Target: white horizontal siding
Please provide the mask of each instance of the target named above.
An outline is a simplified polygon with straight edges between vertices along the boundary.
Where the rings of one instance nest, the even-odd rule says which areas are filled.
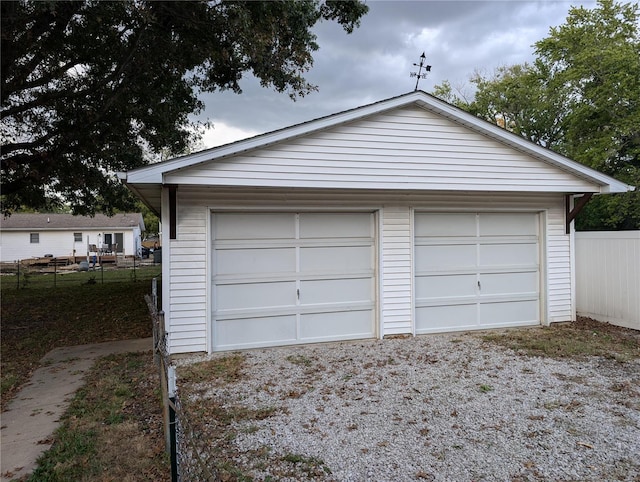
[[[548,318],[549,322],[571,321],[575,319],[575,312],[572,302],[572,289],[571,242],[570,237],[566,232],[564,199],[560,198],[547,211],[547,288]]]
[[[170,343],[172,353],[206,351],[209,328],[208,301],[210,285],[207,263],[210,244],[207,238],[207,222],[211,209],[284,210],[318,210],[333,211],[358,209],[381,210],[380,288],[381,296],[380,302],[382,334],[412,333],[412,234],[411,209],[436,211],[547,211],[546,242],[542,237],[540,241],[547,254],[541,267],[547,271],[540,274],[547,284],[546,302],[547,310],[545,318],[551,321],[565,321],[573,319],[570,241],[564,230],[564,200],[562,195],[526,193],[520,194],[411,192],[399,197],[396,192],[354,191],[293,190],[224,188],[214,190],[181,186],[178,191],[177,239],[170,242],[170,261],[168,286]]]
[[[180,189],[177,194],[178,198],[177,221],[177,236],[175,240],[170,240],[169,259],[169,314],[167,326],[169,331],[169,348],[171,353],[181,353],[207,351],[208,314],[207,291],[208,287],[207,278],[207,227],[208,211],[197,196]]]
[[[104,233],[112,234],[115,242],[115,233],[122,233],[124,244],[121,248],[125,255],[135,255],[135,246],[140,244],[140,232],[138,227],[125,229],[95,230],[80,229],[58,230],[40,230],[8,231],[0,229],[0,262],[10,262],[43,256],[49,254],[55,257],[84,256],[88,254],[88,244],[99,245],[100,241],[104,239]],[[30,243],[30,233],[39,233],[39,243]],[[82,241],[74,242],[74,233],[81,233]]]
[[[83,242],[74,242],[73,231],[40,231],[36,229],[29,231],[6,231],[0,229],[0,261],[5,262],[12,262],[37,257],[43,257],[46,253],[57,257],[62,257],[75,255],[80,256],[87,255],[88,251],[87,241],[88,231],[83,232]],[[39,233],[39,243],[30,243],[30,233]],[[97,244],[97,232],[91,232],[91,243]]]
[[[382,288],[382,298],[381,302],[382,316],[382,335],[412,333],[412,248],[411,211],[408,205],[402,206],[387,206],[382,211],[382,255],[381,270],[383,274],[381,282]]]
[[[274,146],[181,170],[167,175],[166,182],[195,185],[236,185],[262,187],[282,187],[409,190],[414,189],[464,190],[483,191],[598,191],[598,187],[569,173],[444,118],[419,108],[405,108],[333,128]]]
[[[578,314],[629,328],[640,329],[640,231],[630,231],[628,232],[580,232],[575,234],[576,266],[576,296]]]

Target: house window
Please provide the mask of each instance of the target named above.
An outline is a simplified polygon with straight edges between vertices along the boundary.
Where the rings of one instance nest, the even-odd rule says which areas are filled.
[[[39,233],[30,233],[30,243],[33,244],[38,244],[39,242]]]
[[[74,238],[74,242],[82,242],[82,233],[73,233]]]

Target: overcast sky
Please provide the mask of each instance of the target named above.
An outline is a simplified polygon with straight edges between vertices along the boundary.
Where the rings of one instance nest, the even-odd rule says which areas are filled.
[[[588,1],[515,0],[493,1],[478,0],[472,1],[394,1],[368,0],[369,12],[362,18],[361,26],[348,36],[336,23],[324,22],[315,28],[320,48],[314,55],[314,66],[305,78],[318,87],[318,91],[294,102],[287,96],[262,87],[249,75],[240,82],[243,93],[239,95],[227,92],[210,94],[201,97],[207,107],[200,119],[209,118],[214,128],[206,132],[203,141],[205,147],[212,147],[313,119],[413,91],[416,79],[409,76],[423,51],[432,68],[426,79],[420,80],[420,89],[431,93],[434,86],[448,79],[454,87],[468,85],[468,77],[477,69],[489,75],[499,66],[527,62],[533,59],[533,43],[547,36],[551,27],[563,24],[572,5],[594,8],[596,2]]]

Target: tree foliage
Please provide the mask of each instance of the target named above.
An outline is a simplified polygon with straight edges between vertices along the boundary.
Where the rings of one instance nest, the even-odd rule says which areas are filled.
[[[555,150],[562,151],[564,142],[564,133],[562,120],[566,109],[564,89],[551,83],[547,71],[542,66],[518,65],[498,68],[492,78],[488,79],[477,73],[471,78],[477,89],[476,96],[468,108],[473,113],[524,137],[533,142]]]
[[[149,163],[149,152],[181,153],[194,137],[188,116],[203,110],[197,94],[228,89],[241,94],[240,79],[250,72],[265,86],[298,98],[317,89],[303,78],[313,63],[312,53],[319,48],[311,28],[320,20],[337,21],[349,34],[369,8],[359,2],[306,0],[258,2],[125,0],[114,2],[92,0],[78,1],[25,1],[1,3],[1,33],[2,203],[5,213],[23,206],[45,210],[61,204],[69,205],[76,214],[111,213],[117,208],[128,209],[132,207],[113,173]]]
[[[470,79],[477,89],[473,101],[465,102],[443,86],[437,88],[459,101],[457,105],[487,120],[498,124],[534,142],[554,150],[575,160],[640,188],[640,15],[637,4],[616,4],[610,0],[601,0],[594,9],[572,8],[564,24],[550,29],[549,35],[535,44],[535,60],[532,64],[516,65],[499,68],[491,78],[476,74]],[[640,229],[640,192],[630,193],[595,197],[577,219],[577,229]]]
[[[136,212],[141,212],[145,226],[144,236],[158,235],[160,232],[159,228],[160,224],[160,221],[156,214],[151,211],[148,207],[139,200],[136,203]]]

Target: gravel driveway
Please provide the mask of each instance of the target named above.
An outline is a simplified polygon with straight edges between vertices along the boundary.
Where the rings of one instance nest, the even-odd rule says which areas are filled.
[[[449,481],[575,481],[640,480],[640,360],[622,362],[594,356],[583,361],[530,357],[483,341],[480,334],[466,333],[253,350],[232,355],[240,367],[236,377],[181,383],[178,369],[179,390],[202,443],[201,451],[215,454],[209,465],[236,467],[219,478],[226,480],[253,480],[399,481],[420,480]],[[179,366],[202,360],[222,360],[230,354],[180,360]]]

